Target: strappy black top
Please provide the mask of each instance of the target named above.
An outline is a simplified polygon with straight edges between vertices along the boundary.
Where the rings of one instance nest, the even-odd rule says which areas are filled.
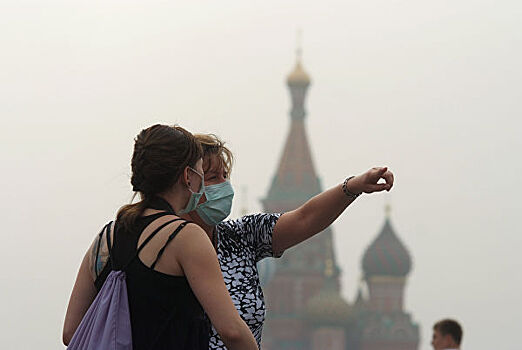
[[[139,218],[136,222],[137,228],[131,232],[124,230],[122,226],[115,224],[114,241],[109,260],[96,280],[95,285],[99,291],[111,270],[119,270],[124,268],[126,275],[134,350],[159,349],[207,350],[209,345],[210,323],[201,306],[192,291],[185,276],[173,276],[154,270],[155,265],[162,255],[165,248],[177,234],[188,222],[179,218],[170,220],[155,230],[138,248],[138,241],[144,229],[155,220],[166,215],[172,215],[173,211],[165,201],[160,200],[148,207],[166,211]],[[156,233],[168,224],[179,220],[183,221],[169,237],[164,247],[160,249],[153,264],[149,267],[142,262],[137,255]],[[110,233],[106,236],[110,241]],[[111,247],[109,240],[107,245]]]

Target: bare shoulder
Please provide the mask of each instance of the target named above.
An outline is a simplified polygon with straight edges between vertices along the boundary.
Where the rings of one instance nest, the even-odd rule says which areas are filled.
[[[91,273],[92,278],[95,280],[101,272],[106,264],[109,258],[110,254],[110,249],[108,245],[108,240],[112,246],[114,239],[114,222],[110,222],[103,227],[102,231],[95,236],[93,241],[87,252],[88,256],[88,263],[89,269]]]
[[[173,245],[175,254],[178,257],[181,264],[188,263],[194,263],[202,258],[206,258],[214,256],[216,257],[216,253],[210,239],[205,231],[199,226],[193,223],[188,223],[178,234],[175,239],[175,244]]]
[[[211,243],[210,239],[205,231],[201,227],[194,223],[188,222],[185,226],[177,235],[178,243],[183,244],[191,244],[205,242]]]

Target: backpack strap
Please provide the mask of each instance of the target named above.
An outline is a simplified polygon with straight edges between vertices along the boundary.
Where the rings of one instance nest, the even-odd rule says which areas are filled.
[[[106,231],[107,232],[109,225],[113,222],[111,221],[104,226],[101,231],[98,235],[98,239],[97,243],[96,252],[93,270],[94,270],[96,276],[100,275],[99,274],[98,269],[99,255],[102,241],[103,235]]]
[[[106,234],[106,238],[107,246],[109,251],[109,255],[111,255],[112,251],[111,237],[111,226],[113,223],[113,221],[110,221],[107,225]],[[114,227],[113,225],[113,229],[112,231],[114,231]]]
[[[109,253],[109,257],[107,263],[108,264],[110,264],[112,270],[113,265],[112,252],[113,249],[111,239],[111,225],[113,234],[115,231],[115,223],[116,222],[112,221],[107,224],[106,236],[106,240],[107,246]]]
[[[154,269],[156,264],[161,257],[164,251],[167,246],[178,233],[189,223],[192,223],[189,221],[185,221],[179,224],[179,225],[172,234],[170,234],[166,242],[163,247],[159,250],[156,258],[152,264],[150,269]]]

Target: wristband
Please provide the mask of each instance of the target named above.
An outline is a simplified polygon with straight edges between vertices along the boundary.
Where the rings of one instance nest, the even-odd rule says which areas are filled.
[[[342,185],[342,189],[345,195],[349,198],[353,200],[354,200],[362,193],[357,194],[350,192],[347,188],[347,182],[356,176],[351,176],[347,178],[346,178],[343,183]]]

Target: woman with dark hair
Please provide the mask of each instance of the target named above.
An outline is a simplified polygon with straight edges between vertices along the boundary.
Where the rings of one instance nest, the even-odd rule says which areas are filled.
[[[155,125],[141,131],[135,140],[131,184],[142,199],[137,203],[123,206],[118,213],[116,223],[98,235],[84,257],[71,295],[64,323],[63,342],[68,344],[84,315],[112,269],[130,261],[125,270],[134,350],[149,349],[154,342],[154,349],[208,349],[211,322],[229,349],[258,349],[255,340],[244,321],[239,316],[226,289],[220,270],[216,254],[208,235],[198,226],[178,216],[194,210],[204,192],[204,181],[201,146],[191,133],[178,126]]]
[[[362,193],[389,191],[393,185],[393,174],[385,167],[373,168],[358,176],[350,176],[343,182],[315,196],[299,207],[285,213],[263,213],[247,215],[235,220],[223,221],[230,213],[234,191],[229,181],[233,157],[232,153],[217,136],[210,134],[195,134],[203,148],[203,168],[205,172],[205,193],[196,209],[183,216],[199,224],[206,232],[212,241],[216,250],[226,285],[240,315],[247,322],[259,345],[261,341],[261,336],[265,313],[265,306],[256,265],[257,262],[267,257],[280,257],[285,250],[306,240],[325,229]],[[220,337],[218,329],[212,329],[209,349],[225,349],[226,342]]]

